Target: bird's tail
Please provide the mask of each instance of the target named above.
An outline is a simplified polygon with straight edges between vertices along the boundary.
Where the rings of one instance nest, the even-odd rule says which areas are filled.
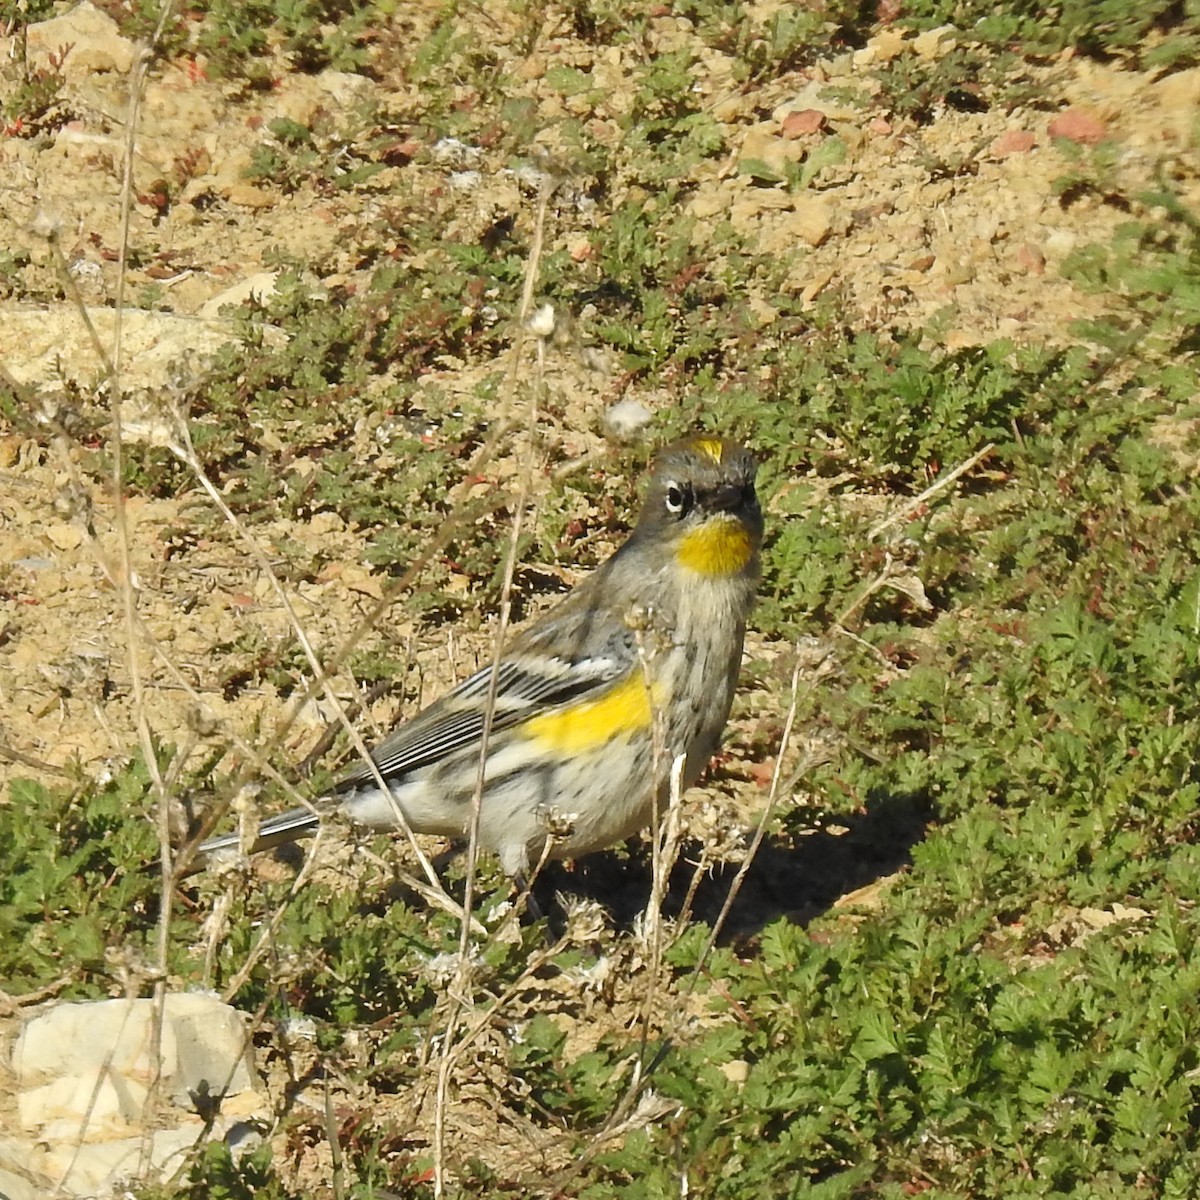
[[[257,836],[247,848],[248,853],[256,853],[314,835],[319,824],[319,817],[313,810],[306,808],[297,808],[267,819],[260,825]],[[198,858],[205,860],[224,851],[237,850],[241,845],[241,836],[238,832],[213,838],[201,845],[197,852]]]

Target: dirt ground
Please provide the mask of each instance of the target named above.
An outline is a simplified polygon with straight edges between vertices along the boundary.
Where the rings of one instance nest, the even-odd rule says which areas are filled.
[[[1070,56],[1036,70],[1043,108],[963,112],[943,107],[922,127],[869,104],[829,100],[830,89],[872,96],[874,67],[902,55],[934,64],[949,41],[886,30],[869,44],[747,94],[733,85],[729,62],[707,48],[696,84],[730,149],[696,168],[686,208],[700,245],[722,220],[788,264],[786,290],[812,303],[835,281],[846,299],[846,324],[887,318],[900,327],[921,328],[937,317],[947,349],[994,340],[1065,342],[1074,320],[1096,313],[1101,302],[1059,275],[1072,250],[1105,239],[1129,215],[1094,193],[1063,201],[1054,186],[1098,140],[1114,147],[1112,170],[1127,191],[1149,190],[1164,172],[1194,209],[1200,205],[1193,137],[1200,110],[1200,72],[1136,73]],[[151,398],[233,335],[221,307],[272,289],[274,248],[322,265],[313,288],[350,287],[367,279],[354,251],[394,187],[425,197],[451,237],[477,236],[501,212],[529,227],[534,204],[501,158],[484,147],[425,145],[413,120],[411,157],[373,177],[371,190],[286,192],[245,180],[252,147],[274,118],[337,122],[366,107],[415,114],[420,102],[404,79],[290,72],[280,63],[277,86],[259,93],[208,79],[202,61],[154,62],[147,75],[136,128],[129,243],[138,255],[126,274],[121,361],[127,436],[151,441],[164,433]],[[80,478],[81,447],[0,427],[0,804],[13,777],[57,778],[52,770],[75,762],[89,775],[128,761],[138,744],[126,627],[111,580],[125,569],[110,495]],[[0,305],[0,364],[42,399],[81,395],[99,408],[107,403],[101,365],[77,306],[60,295],[57,246],[105,345],[111,345],[123,217],[120,201],[135,47],[86,4],[30,39],[34,56],[73,42],[63,68],[68,120],[47,137],[0,136],[0,245],[21,256],[17,285]],[[196,749],[262,738],[288,716],[288,703],[266,685],[226,698],[220,688],[240,633],[251,627],[271,639],[291,637],[289,618],[264,572],[234,535],[200,539],[167,556],[164,546],[198,499],[129,500],[127,569],[135,575],[142,636],[136,647],[157,738]],[[342,564],[289,599],[318,653],[326,654],[381,594],[381,577],[362,563],[368,533],[327,515],[255,527],[258,538],[291,538]],[[554,62],[592,70],[609,91],[587,118],[616,140],[632,59],[572,41],[550,16],[540,40],[515,68],[547,134],[538,150],[555,155],[554,121],[573,105],[546,81]],[[548,346],[547,383],[561,399],[556,431],[570,460],[601,453],[603,409],[618,395],[661,410],[660,395],[618,382],[616,367]],[[742,814],[760,805],[764,778],[758,763],[741,763],[689,800],[690,833],[739,844]],[[486,654],[487,634],[458,639],[393,612],[389,619],[412,638],[429,697]],[[782,166],[836,134],[847,153],[806,195],[753,186],[738,164],[751,159]],[[728,751],[732,761],[780,716],[751,691],[741,698]],[[547,244],[584,255],[592,214],[580,208],[551,215]],[[290,725],[283,750],[304,755],[330,715],[314,702]],[[497,363],[450,363],[430,376],[447,394],[466,393]],[[508,5],[484,2],[476,15],[503,54],[518,36]],[[799,903],[785,877],[776,897],[753,901],[785,912],[838,899],[815,884]],[[187,185],[166,211],[154,202],[154,184],[185,159],[193,165]],[[656,23],[659,53],[689,41],[689,22],[664,15]],[[409,37],[429,29],[440,6],[406,5]],[[752,316],[765,329],[775,320],[772,295],[755,296]],[[749,659],[778,658],[786,649],[751,636]],[[928,163],[966,160],[973,170],[937,176]],[[157,312],[135,307],[147,287],[159,295]],[[12,44],[0,37],[0,59],[10,61]]]
[[[771,85],[771,95],[738,95],[716,61],[710,78],[697,79],[733,150],[726,160],[702,164],[688,207],[701,232],[722,215],[789,260],[788,286],[810,299],[836,279],[849,296],[848,325],[886,308],[895,324],[917,328],[939,314],[947,348],[1004,337],[1035,342],[1068,339],[1068,323],[1096,311],[1100,301],[1059,277],[1057,267],[1074,248],[1104,239],[1127,215],[1093,195],[1064,206],[1053,186],[1072,166],[1042,111],[942,112],[926,127],[821,99],[829,85],[870,87],[871,65],[896,53],[936,57],[943,42],[888,32],[870,46]],[[283,74],[272,93],[246,97],[190,61],[160,63],[149,73],[137,131],[133,192],[144,197],[181,156],[199,156],[204,166],[166,213],[139,201],[131,214],[131,241],[144,265],[127,271],[126,301],[151,282],[163,287],[164,311],[126,310],[121,351],[128,436],[153,439],[160,430],[137,398],[162,386],[172,370],[192,370],[231,334],[219,308],[271,287],[271,248],[327,262],[386,195],[390,177],[415,176],[445,211],[448,237],[505,209],[532,216],[509,172],[473,148],[479,185],[444,199],[457,162],[419,161],[384,169],[371,195],[285,194],[242,181],[254,136],[280,114],[304,122],[360,104],[401,106],[412,99],[360,76]],[[128,756],[132,742],[123,633],[107,576],[119,559],[111,503],[102,490],[90,494],[94,541],[70,498],[77,449],[57,453],[9,428],[0,437],[0,561],[6,564],[0,670],[5,744],[55,766],[77,760],[89,771]],[[0,140],[0,244],[29,254],[20,283],[30,292],[59,290],[48,231],[52,230],[103,340],[110,341],[121,229],[120,195],[129,74],[107,67],[129,61],[133,46],[110,30],[107,42],[61,28],[35,45],[77,44],[65,64],[64,104],[76,115],[50,138]],[[266,582],[232,539],[164,560],[162,535],[184,518],[184,501],[132,499],[129,508],[131,558],[144,626],[202,693],[218,727],[244,730],[277,712],[278,698],[264,691],[226,704],[210,684],[224,667],[215,648],[250,622],[277,636],[288,625]],[[1184,201],[1200,198],[1200,182],[1176,169],[1188,157],[1200,96],[1200,70],[1154,78],[1071,58],[1043,70],[1046,97],[1081,119],[1080,139],[1107,138],[1119,148],[1116,169],[1128,187],[1151,186],[1159,170],[1178,178]],[[69,383],[94,396],[104,375],[77,309],[69,302],[32,304],[18,296],[0,305],[0,360],[17,379],[52,397]],[[293,600],[316,645],[333,645],[380,586],[359,564],[364,534],[325,514],[302,528],[263,530],[322,545],[346,566]],[[827,185],[793,206],[734,173],[741,159],[785,160],[833,130],[850,151]],[[577,458],[597,448],[596,418],[617,382],[550,348],[549,381],[566,399],[563,434]],[[150,658],[156,730],[167,741],[187,742],[192,702]],[[560,98],[541,82],[549,54],[578,63],[589,52],[546,30],[546,49],[525,66],[529,94],[551,119]],[[465,393],[491,364],[455,364],[434,375],[441,388]],[[813,109],[824,113],[823,133],[787,137],[788,115]],[[975,173],[929,182],[928,160],[974,159]],[[686,36],[686,23],[662,18],[663,48]],[[581,230],[550,228],[550,243],[573,244]],[[773,320],[770,296],[761,296],[756,315],[765,327]],[[314,280],[315,287],[347,283],[352,270]],[[659,399],[634,385],[631,396],[655,410]],[[104,680],[117,685],[101,703],[89,689]],[[15,768],[0,760],[0,782]]]

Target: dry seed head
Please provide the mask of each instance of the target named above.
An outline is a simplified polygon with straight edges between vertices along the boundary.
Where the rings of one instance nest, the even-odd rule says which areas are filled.
[[[40,207],[35,214],[31,223],[30,230],[36,236],[51,242],[56,242],[61,235],[64,224],[62,220],[58,215]]]

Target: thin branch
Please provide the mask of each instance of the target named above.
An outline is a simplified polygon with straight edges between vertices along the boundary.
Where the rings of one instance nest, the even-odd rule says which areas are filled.
[[[490,737],[506,633],[511,613],[511,594],[532,473],[539,393],[544,386],[543,338],[538,341],[538,368],[530,397],[528,416],[529,445],[521,473],[504,567],[499,615],[485,707],[468,834],[468,858],[456,977],[450,989],[447,1019],[442,1036],[435,1095],[433,1143],[434,1195],[440,1199],[445,1193],[447,1179],[446,1148],[446,1123],[455,1036],[466,997],[470,994],[472,967],[469,918],[472,912],[478,852],[478,833]],[[540,194],[507,377],[505,392],[511,408],[522,363],[522,350],[540,266],[548,205],[554,186],[545,185]]]
[[[948,487],[961,476],[972,469],[995,449],[995,443],[988,443],[975,454],[942,476],[918,495],[911,498],[893,513],[878,523],[868,531],[868,538],[872,540],[893,525],[904,522],[928,500]]]

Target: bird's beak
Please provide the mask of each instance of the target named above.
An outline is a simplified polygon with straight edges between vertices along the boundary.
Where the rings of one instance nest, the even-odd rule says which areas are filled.
[[[709,501],[712,509],[716,511],[731,512],[736,512],[747,506],[748,496],[742,487],[729,484],[719,486],[711,495]]]

